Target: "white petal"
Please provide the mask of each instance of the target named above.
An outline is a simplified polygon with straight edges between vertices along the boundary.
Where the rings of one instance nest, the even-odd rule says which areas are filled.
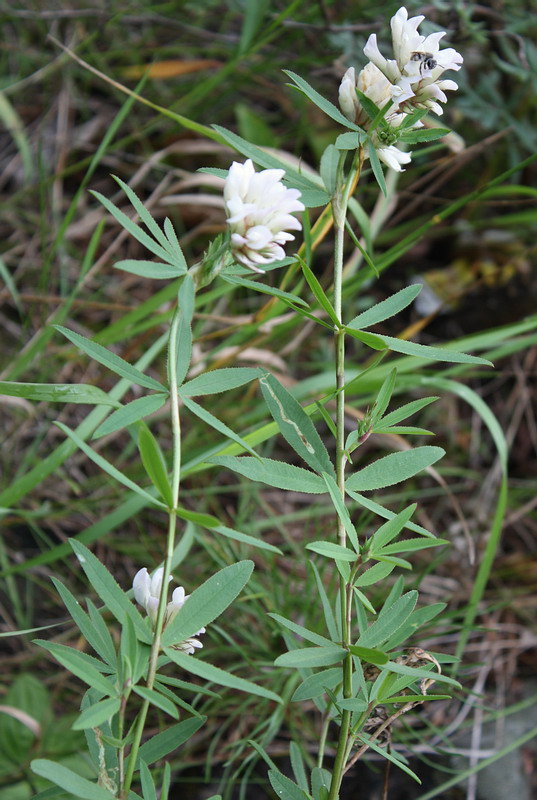
[[[151,580],[147,568],[144,567],[137,572],[133,580],[133,590],[135,599],[141,606],[145,608],[148,599],[150,595],[150,588]]]
[[[377,151],[380,161],[381,160],[389,167],[399,172],[404,171],[402,168],[402,164],[408,164],[411,160],[411,154],[400,150],[392,145],[384,148],[378,148]]]
[[[354,67],[350,67],[346,72],[340,84],[338,94],[340,107],[345,116],[352,122],[356,120],[359,102],[356,93],[356,77]]]

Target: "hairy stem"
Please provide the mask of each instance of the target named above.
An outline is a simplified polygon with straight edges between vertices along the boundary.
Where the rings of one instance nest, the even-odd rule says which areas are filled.
[[[345,222],[349,197],[355,186],[358,178],[362,161],[362,153],[358,152],[353,167],[345,185],[340,179],[339,187],[333,200],[334,227],[335,231],[334,262],[334,307],[338,320],[342,323],[342,300],[343,264]],[[345,331],[337,326],[334,331],[335,341],[336,404],[336,473],[337,483],[343,502],[345,502],[345,468],[346,464],[344,419],[345,415]],[[343,710],[338,745],[334,764],[328,800],[337,800],[347,757],[347,744],[350,733],[351,711]],[[351,644],[352,594],[344,579],[340,576],[341,630],[343,648]],[[343,663],[343,693],[345,698],[352,697],[352,683],[353,667],[352,656],[349,652]],[[337,519],[337,531],[338,543],[342,546],[346,546],[346,530],[338,514]],[[344,155],[339,163],[342,169],[344,161]]]
[[[175,510],[178,504],[181,462],[181,433],[177,379],[177,336],[180,319],[180,307],[175,312],[170,329],[168,353],[168,377],[170,396],[173,451],[172,482],[172,494],[173,506],[169,510],[168,528],[161,589],[157,616],[154,628],[146,685],[149,689],[153,688],[157,669],[162,633],[164,626],[168,592],[168,586],[175,541],[177,516]],[[131,786],[150,701],[144,700],[136,721],[133,742],[129,756],[126,774],[121,793],[122,800],[126,800]]]

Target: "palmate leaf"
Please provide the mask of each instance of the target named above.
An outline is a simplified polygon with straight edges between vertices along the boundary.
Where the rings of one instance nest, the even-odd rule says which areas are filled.
[[[422,284],[416,284],[408,286],[382,301],[374,305],[351,320],[347,325],[347,327],[359,329],[367,328],[394,316],[413,302],[422,289]]]

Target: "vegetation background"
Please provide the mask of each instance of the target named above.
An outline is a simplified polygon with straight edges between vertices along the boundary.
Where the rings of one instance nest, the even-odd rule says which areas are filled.
[[[364,178],[357,198],[372,217],[370,236],[383,271],[378,282],[349,250],[345,303],[353,315],[413,281],[423,281],[425,301],[378,330],[427,343],[457,342],[492,359],[496,371],[456,366],[442,371],[412,357],[386,359],[401,375],[399,404],[428,392],[442,396],[415,423],[431,429],[448,453],[437,470],[382,498],[396,511],[420,490],[419,521],[452,543],[420,555],[408,580],[427,602],[447,602],[448,610],[416,644],[436,650],[455,652],[464,620],[463,693],[403,720],[392,736],[423,780],[422,788],[401,775],[391,775],[389,800],[476,797],[483,759],[496,762],[495,749],[512,749],[510,768],[522,781],[520,792],[531,793],[531,738],[536,729],[537,559],[535,372],[537,360],[536,274],[537,20],[529,1],[435,3],[406,5],[442,29],[465,60],[443,120],[456,131],[445,145],[430,144],[415,153],[411,170],[389,176],[390,196],[378,202],[375,182]],[[111,390],[116,379],[56,334],[50,323],[62,323],[111,347],[132,363],[145,356],[158,378],[166,370],[159,339],[169,321],[176,289],[113,270],[114,260],[145,255],[115,224],[88,191],[94,189],[123,204],[111,173],[130,183],[158,219],[171,216],[190,264],[225,225],[221,192],[214,178],[196,171],[205,165],[227,168],[235,156],[205,125],[222,124],[258,145],[281,149],[313,168],[338,127],[287,85],[281,68],[293,68],[333,102],[345,68],[364,65],[363,44],[371,31],[388,40],[388,22],[399,3],[212,0],[186,2],[7,2],[0,3],[2,29],[0,95],[0,271],[1,379],[37,382],[85,382]],[[0,712],[0,800],[27,800],[36,790],[28,764],[36,754],[58,759],[89,775],[82,734],[70,731],[81,688],[31,643],[34,634],[5,635],[52,624],[43,634],[81,648],[49,579],[55,574],[80,598],[89,592],[66,543],[72,535],[91,545],[125,588],[140,567],[158,564],[165,535],[161,521],[72,447],[51,421],[59,419],[73,428],[84,423],[89,409],[3,397],[0,407],[1,647],[0,704],[28,712],[32,725]],[[303,544],[326,529],[330,507],[247,483],[217,470],[195,470],[216,441],[190,416],[186,420],[187,475],[182,502],[217,515],[261,543],[261,550],[187,526],[176,576],[189,590],[238,557],[253,557],[257,568],[244,596],[207,635],[204,645],[215,662],[250,679],[261,673],[265,684],[289,699],[294,687],[292,674],[271,664],[285,646],[267,611],[277,611],[312,628],[323,623]],[[319,731],[311,708],[293,702],[275,710],[269,702],[225,692],[195,697],[195,704],[210,720],[172,762],[178,796],[200,798],[221,790],[225,797],[269,798],[273,794],[248,739],[259,741],[284,769],[291,734],[314,759]],[[317,328],[257,294],[219,284],[203,294],[196,316],[195,371],[234,364],[267,366],[305,402],[331,388],[332,342]],[[211,411],[241,433],[261,427],[268,416],[257,394],[212,398]],[[98,441],[97,448],[135,479],[143,478],[128,431]],[[382,783],[380,764],[372,758],[348,777],[348,797],[376,798]],[[361,417],[385,373],[377,368],[350,399],[349,416]],[[316,246],[313,267],[324,286],[330,286],[331,246],[329,238]],[[372,437],[369,452],[406,446],[396,437]],[[279,455],[286,444],[276,437],[262,444],[264,454]],[[151,423],[164,446],[170,438],[164,417]],[[490,436],[497,424],[509,447],[507,484],[500,436]],[[348,360],[351,370],[363,363],[364,352],[357,347]],[[439,375],[457,385],[433,386]],[[319,559],[326,585],[333,577]],[[268,277],[277,286],[282,273]]]

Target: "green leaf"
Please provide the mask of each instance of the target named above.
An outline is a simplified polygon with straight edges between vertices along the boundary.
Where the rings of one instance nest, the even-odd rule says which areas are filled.
[[[116,649],[114,642],[111,635],[109,627],[89,597],[86,597],[86,604],[90,619],[94,629],[94,635],[99,636],[103,644],[104,656],[104,660],[110,664],[112,670],[116,671],[117,666]]]
[[[409,130],[405,132],[400,136],[400,140],[409,144],[416,144],[416,143],[433,141],[447,135],[451,132],[449,129],[439,128],[432,129],[428,128],[420,129]]]
[[[225,671],[199,659],[172,648],[165,648],[165,653],[173,662],[186,671],[198,676],[206,680],[241,691],[273,700],[281,704],[281,700],[276,694],[271,691]]]
[[[332,775],[326,768],[314,767],[311,773],[311,779],[312,793],[314,800],[328,800],[328,795],[332,779]]]
[[[154,379],[149,377],[117,355],[104,347],[60,325],[52,326],[61,333],[76,346],[96,361],[102,364],[117,374],[129,380],[133,383],[153,390],[167,392],[166,387]]]
[[[382,301],[374,305],[370,308],[352,319],[347,325],[348,328],[361,329],[366,328],[390,318],[394,316],[413,302],[422,289],[422,284],[415,284],[406,287]]]
[[[307,793],[308,791],[308,780],[304,760],[301,749],[297,743],[293,741],[290,742],[289,752],[291,764],[294,776],[298,785]]]
[[[365,744],[381,756],[395,765],[414,779],[417,783],[421,785],[421,781],[419,778],[407,765],[391,752],[381,746],[367,734],[362,733],[357,736],[358,740]]]
[[[374,403],[371,412],[371,426],[373,429],[377,421],[381,418],[389,404],[395,385],[397,372],[395,368],[389,373],[382,384]]]
[[[422,471],[440,459],[446,452],[440,447],[424,446],[408,450],[390,454],[381,458],[350,476],[346,481],[346,485],[350,490],[359,491],[370,491],[389,486],[402,482]]]
[[[382,562],[375,565],[364,571],[359,577],[354,580],[354,585],[360,587],[369,586],[381,581],[392,572],[396,565],[393,563],[386,563]]]
[[[43,640],[37,639],[33,642],[42,647],[52,654],[57,661],[74,675],[89,685],[107,696],[111,696],[116,694],[116,689],[112,683],[99,672],[93,664],[98,662],[96,659],[73,648],[60,644]]]
[[[41,402],[59,402],[98,405],[117,406],[120,404],[96,386],[83,384],[54,384],[22,383],[7,381],[0,381],[0,395],[18,397]]]
[[[383,670],[410,677],[413,677],[415,681],[432,678],[435,682],[448,684],[461,689],[461,684],[456,680],[446,675],[440,674],[435,669],[415,668],[389,661],[383,668]]]
[[[380,666],[387,664],[389,660],[388,656],[383,651],[354,645],[349,645],[349,651],[355,656],[368,663],[371,663]]]
[[[91,193],[109,212],[129,234],[139,242],[148,250],[156,256],[166,262],[173,263],[174,259],[167,250],[159,244],[107,198],[97,191],[91,191]]]
[[[178,303],[179,323],[176,328],[173,324],[170,333],[170,341],[168,349],[168,380],[170,387],[172,383],[172,378],[170,370],[170,366],[173,356],[176,361],[176,384],[178,389],[182,384],[190,366],[192,355],[192,321],[195,308],[195,287],[191,275],[186,275],[181,284],[178,294]],[[174,341],[171,339],[175,335]]]
[[[72,537],[69,542],[92,587],[106,606],[119,622],[123,625],[126,616],[130,617],[140,641],[151,644],[152,637],[147,624],[133,604],[101,562],[95,557],[87,547]]]
[[[165,757],[174,751],[195,734],[200,729],[207,719],[206,717],[188,719],[181,722],[166,729],[162,732],[157,734],[143,744],[140,748],[137,763],[143,761],[149,765]]]
[[[219,525],[211,530],[215,533],[218,533],[228,538],[241,542],[250,546],[283,555],[283,552],[278,548],[260,538],[259,539],[244,533],[235,530],[222,525]]]
[[[180,247],[176,241],[173,247],[149,212],[133,190],[117,176],[113,175],[114,180],[121,186],[141,220],[146,226],[152,235],[160,244],[166,252],[171,262],[181,269],[184,273],[187,269],[187,265]]]
[[[386,351],[388,348],[382,337],[376,334],[370,333],[362,330],[358,330],[344,326],[343,328],[348,334],[357,339],[372,349],[379,351]]]
[[[332,476],[323,472],[323,478],[326,484],[336,511],[345,528],[345,530],[357,554],[360,553],[360,547],[356,530],[351,520],[347,509],[336,482]]]
[[[140,277],[156,280],[173,280],[185,274],[185,271],[178,267],[163,263],[149,261],[145,260],[126,259],[113,264],[114,268],[133,274]]]
[[[178,517],[210,529],[217,527],[220,524],[218,519],[211,515],[200,512],[191,511],[181,506],[176,506],[175,512]]]
[[[368,707],[368,703],[364,700],[356,698],[345,698],[347,699],[338,700],[337,704],[340,709],[345,710],[361,712],[365,711]]]
[[[466,354],[461,352],[449,350],[443,347],[433,347],[419,344],[388,336],[382,335],[381,338],[391,350],[408,355],[419,357],[432,360],[452,363],[479,364],[493,367],[492,362],[483,358]]]
[[[354,150],[358,148],[361,142],[362,137],[359,133],[353,132],[346,132],[338,136],[335,143],[335,147],[339,150]]]
[[[326,192],[312,180],[303,174],[298,172],[289,165],[271,154],[252,144],[236,134],[218,125],[211,126],[235,149],[263,168],[278,169],[283,169],[285,173],[284,181],[291,186],[299,189],[302,193],[301,199],[304,205],[313,206],[326,205],[330,199]],[[310,193],[311,201],[306,204],[306,191]]]
[[[298,75],[290,70],[283,70],[285,74],[289,76],[299,90],[304,94],[319,108],[328,116],[345,127],[361,133],[363,136],[363,131],[359,126],[347,119],[339,109],[310,86],[310,84]]]
[[[262,376],[265,373],[259,368],[249,368],[226,368],[218,369],[206,372],[188,381],[182,385],[180,393],[182,397],[202,396],[224,392],[244,385]]]
[[[326,485],[320,477],[311,471],[275,460],[264,458],[260,460],[250,457],[221,456],[208,459],[208,463],[213,463],[230,469],[252,480],[267,484],[282,489],[317,494],[322,494],[326,492]]]
[[[427,436],[436,435],[434,432],[420,428],[408,426],[397,426],[385,427],[379,424],[379,428],[375,426],[372,430],[372,432],[380,434],[407,435],[425,435]]]
[[[315,471],[335,475],[333,466],[325,446],[320,437],[313,423],[302,407],[274,376],[266,373],[259,381],[263,396],[271,414],[285,439],[300,457]]]
[[[106,789],[80,776],[68,768],[59,763],[44,759],[35,759],[30,764],[32,771],[36,774],[52,782],[81,800],[114,800],[114,795]]]
[[[293,701],[300,701],[312,699],[324,695],[326,687],[332,690],[343,682],[343,674],[341,666],[327,669],[313,674],[307,677],[296,689],[291,699]]]
[[[340,640],[341,636],[336,623],[329,598],[328,598],[326,590],[316,565],[310,560],[310,565],[313,570],[318,592],[322,607],[326,626],[332,641],[336,641]]]
[[[391,637],[399,627],[403,625],[414,609],[418,598],[418,593],[415,591],[410,591],[397,600],[390,608],[383,611],[377,620],[362,633],[356,644],[363,647],[379,647]]]
[[[348,548],[329,541],[319,541],[307,544],[305,548],[314,552],[334,560],[341,560],[351,562],[356,562],[358,555],[352,550]]]
[[[144,686],[133,686],[132,688],[135,693],[150,703],[176,719],[179,719],[179,713],[176,706],[169,698],[154,690]]]
[[[319,304],[324,310],[334,325],[340,330],[342,325],[329,299],[323,289],[320,283],[311,269],[305,261],[297,254],[296,258],[299,262],[305,277],[312,292]]]
[[[121,703],[121,698],[108,698],[92,705],[85,709],[77,718],[71,727],[75,730],[80,730],[97,727],[115,715],[119,710]]]
[[[432,540],[428,538],[413,538],[400,541],[382,548],[383,549],[377,551],[377,555],[388,555],[398,553],[409,553],[424,549],[431,547],[434,547],[451,544],[448,540],[439,538]]]
[[[249,280],[240,276],[222,274],[223,279],[230,284],[240,286],[275,297],[293,305],[299,305],[308,308],[308,303],[297,295],[289,293],[275,287],[254,281]]]
[[[409,702],[422,702],[451,699],[450,695],[429,694],[423,695],[424,694],[412,695],[403,694],[381,699],[383,704],[392,703],[399,703],[403,704]]]
[[[394,519],[397,515],[390,510],[370,499],[364,496],[350,490],[346,487],[350,497],[362,506],[373,513],[385,519]],[[421,535],[431,538],[435,538],[433,534],[423,527],[412,522],[407,522],[406,528]]]
[[[320,174],[328,194],[332,197],[336,191],[338,167],[340,162],[340,153],[334,144],[329,144],[325,149],[321,157],[320,166]]]
[[[142,789],[143,800],[158,800],[156,788],[150,771],[146,763],[141,758],[139,763],[141,787]]]
[[[322,646],[330,646],[334,643],[328,639],[276,613],[271,613],[267,614],[282,625],[301,637],[315,644]]]
[[[368,151],[372,170],[379,187],[386,198],[387,196],[387,189],[383,172],[376,149],[372,141],[370,139],[368,147]]]
[[[162,508],[166,508],[165,504],[140,487],[85,443],[76,433],[60,422],[53,423],[61,430],[95,463],[116,480],[142,497],[148,503]]]
[[[172,508],[174,504],[165,458],[157,441],[147,426],[143,424],[139,427],[138,434],[138,447],[143,465],[146,472],[155,487],[168,507]]]
[[[162,642],[163,646],[174,644],[192,636],[219,616],[232,603],[242,590],[250,578],[254,565],[252,561],[242,561],[224,568],[208,579],[190,595],[171,623],[167,625],[162,636]]]
[[[224,423],[190,398],[183,396],[182,398],[185,405],[189,410],[208,425],[212,427],[228,438],[237,443],[242,448],[251,454],[253,457],[258,458],[257,453],[237,434]]]
[[[279,656],[274,662],[275,666],[302,668],[309,667],[319,667],[328,666],[340,662],[348,655],[348,651],[340,646],[330,645],[331,646],[312,647],[296,649],[290,651]]]
[[[367,548],[370,553],[378,551],[394,539],[407,524],[417,507],[417,504],[412,504],[381,526],[373,535],[367,543]]]
[[[137,398],[124,406],[120,407],[109,416],[95,431],[92,438],[95,439],[107,435],[130,425],[159,410],[166,402],[168,395],[159,393],[151,395]]]
[[[280,798],[285,798],[285,800],[311,800],[311,796],[305,792],[295,783],[281,773],[271,769],[268,773],[269,780],[273,789]]]
[[[113,667],[115,664],[115,651],[110,649],[108,642],[102,640],[101,634],[95,627],[94,623],[82,608],[77,600],[65,586],[53,576],[51,579],[70,615],[82,634],[93,648],[101,657],[105,661]]]

